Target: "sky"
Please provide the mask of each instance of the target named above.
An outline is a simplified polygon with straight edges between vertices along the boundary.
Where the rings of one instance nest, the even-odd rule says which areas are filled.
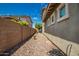
[[[41,15],[42,9],[43,8],[47,6],[47,3],[0,3],[0,16],[5,15],[9,15],[18,16],[25,15],[26,16],[30,16],[32,20],[33,24],[33,28],[36,22],[37,23],[42,23]]]

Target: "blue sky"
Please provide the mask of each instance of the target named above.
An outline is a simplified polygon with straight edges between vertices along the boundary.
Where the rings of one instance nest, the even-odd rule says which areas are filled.
[[[0,15],[16,15],[16,16],[20,15],[18,16],[22,15],[31,16],[33,23],[33,27],[35,23],[41,23],[42,22],[41,18],[41,14],[42,8],[47,6],[47,3],[0,3]]]

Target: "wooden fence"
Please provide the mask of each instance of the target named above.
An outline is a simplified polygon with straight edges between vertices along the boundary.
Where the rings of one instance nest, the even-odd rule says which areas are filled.
[[[35,33],[35,30],[32,28],[26,26],[22,26],[14,22],[8,20],[4,20],[0,19],[0,52],[6,51],[5,50],[10,48],[16,45],[20,42],[26,39],[31,36]]]

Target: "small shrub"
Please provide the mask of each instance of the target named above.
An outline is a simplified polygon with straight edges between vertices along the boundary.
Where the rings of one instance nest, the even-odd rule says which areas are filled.
[[[26,21],[19,21],[18,23],[23,26],[28,26],[30,24]]]
[[[12,21],[19,24],[23,26],[28,26],[30,24],[26,21],[22,21],[10,20]]]

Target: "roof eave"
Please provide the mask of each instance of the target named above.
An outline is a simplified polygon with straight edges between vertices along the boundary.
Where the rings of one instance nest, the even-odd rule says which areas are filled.
[[[50,3],[49,5],[48,3],[47,12],[46,10],[46,15],[44,17],[43,22],[44,22],[49,18],[52,13],[53,12],[54,12],[57,7],[58,7],[60,3]]]

